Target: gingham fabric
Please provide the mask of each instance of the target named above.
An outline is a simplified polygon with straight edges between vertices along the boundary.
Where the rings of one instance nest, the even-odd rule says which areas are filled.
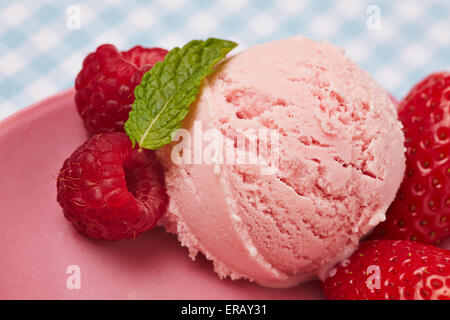
[[[30,104],[73,85],[75,77],[81,66],[83,57],[102,43],[112,43],[123,50],[137,44],[170,48],[181,45],[193,39],[204,39],[211,36],[238,41],[240,50],[261,42],[284,38],[300,34],[316,40],[326,39],[342,47],[350,57],[371,74],[383,86],[400,99],[413,84],[429,73],[444,69],[450,70],[450,0],[373,0],[369,1],[359,0],[312,1],[294,0],[228,0],[216,1],[212,0],[92,1],[41,1],[33,0],[11,1],[0,0],[0,119]]]

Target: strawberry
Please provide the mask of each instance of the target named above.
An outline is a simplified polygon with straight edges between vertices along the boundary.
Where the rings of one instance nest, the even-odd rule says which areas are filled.
[[[416,241],[431,244],[439,244],[444,239],[450,236],[450,116],[450,72],[441,72],[430,75],[413,87],[409,93],[399,106],[399,118],[403,124],[404,128],[406,152],[406,169],[404,179],[396,196],[387,213],[386,221],[377,226],[370,237],[372,239],[402,239]]]
[[[341,300],[399,300],[403,299],[414,300],[450,300],[450,251],[421,243],[402,240],[375,240],[361,243],[360,247],[356,250],[350,258],[338,264],[328,272],[327,278],[322,283],[322,287],[328,299]]]

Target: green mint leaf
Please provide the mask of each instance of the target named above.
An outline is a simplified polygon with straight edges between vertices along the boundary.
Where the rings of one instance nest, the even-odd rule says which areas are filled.
[[[125,130],[134,146],[137,142],[140,148],[157,149],[171,142],[172,134],[181,127],[181,123],[188,113],[189,107],[196,99],[202,79],[211,73],[215,64],[224,59],[227,53],[238,45],[234,42],[220,39],[210,38],[205,41],[193,40],[181,48],[176,47],[169,52],[163,61],[158,63],[144,75],[142,80],[135,90],[135,99],[128,119],[125,124]]]

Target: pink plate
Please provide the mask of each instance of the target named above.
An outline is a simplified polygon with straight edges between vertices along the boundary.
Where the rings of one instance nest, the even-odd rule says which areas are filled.
[[[70,89],[36,104],[0,122],[0,299],[319,299],[324,298],[316,281],[289,289],[269,289],[244,281],[220,280],[213,271],[211,263],[202,257],[193,263],[188,257],[187,250],[180,246],[175,236],[167,234],[161,229],[152,230],[132,241],[107,242],[90,240],[78,234],[64,217],[56,200],[56,176],[63,162],[87,137],[74,105],[74,90]],[[69,289],[67,283],[73,276],[69,266],[79,266],[81,289]]]

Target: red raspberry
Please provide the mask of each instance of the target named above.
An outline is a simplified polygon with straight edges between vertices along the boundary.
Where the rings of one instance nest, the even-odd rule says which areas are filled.
[[[93,136],[77,149],[64,163],[57,180],[57,200],[63,209],[65,217],[71,222],[79,232],[92,238],[109,240],[132,239],[145,231],[152,229],[166,210],[168,199],[165,189],[163,171],[155,155],[154,151],[133,149],[130,139],[125,133],[106,133]]]
[[[168,51],[160,48],[144,48],[140,46],[134,47],[128,51],[122,52],[118,51],[114,45],[106,44],[98,47],[96,51],[91,53],[84,59],[83,66],[76,79],[75,86],[76,90],[75,101],[79,112],[90,135],[103,132],[123,131],[123,126],[128,117],[134,98],[134,89],[140,82],[144,73],[150,69],[157,62],[163,60]]]
[[[406,152],[406,169],[404,178],[396,197],[387,212],[386,221],[378,225],[370,237],[374,239],[397,239],[414,240],[430,244],[439,244],[446,238],[450,236],[450,72],[441,72],[430,75],[414,86],[406,97],[399,105],[399,118],[403,124],[404,128]]]

